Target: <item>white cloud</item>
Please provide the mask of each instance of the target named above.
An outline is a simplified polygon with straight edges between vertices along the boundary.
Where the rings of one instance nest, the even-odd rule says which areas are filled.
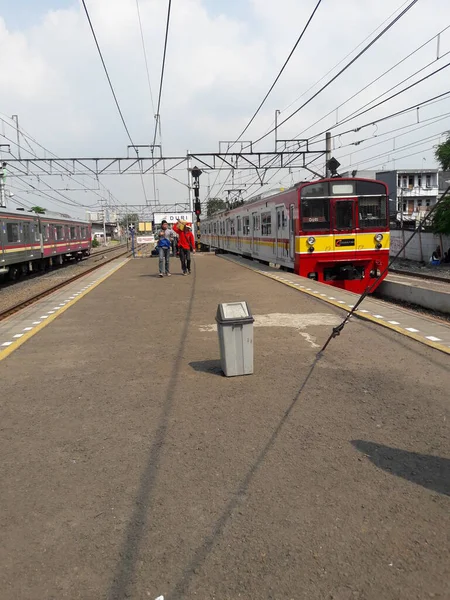
[[[210,13],[207,0],[179,0],[173,4],[161,114],[165,153],[183,155],[188,147],[192,151],[217,150],[219,140],[233,140],[253,113],[280,68],[315,4],[315,0],[279,0],[275,2],[252,0],[243,12],[245,19],[240,19],[237,11],[227,15],[225,6],[220,15]],[[3,114],[19,114],[22,126],[59,155],[84,155],[99,156],[124,155],[128,141],[116,111],[82,7],[78,5],[68,9],[48,11],[44,19],[21,31],[8,30],[8,22],[0,18],[0,53],[8,58],[2,62],[2,98],[0,110]],[[356,46],[390,15],[396,7],[386,0],[377,3],[343,0],[338,6],[323,2],[278,85],[245,137],[255,139],[270,127],[275,110],[286,107]],[[148,92],[135,4],[135,0],[88,0],[90,14],[121,106],[135,143],[150,143],[154,121]],[[294,136],[342,102],[442,28],[448,19],[447,0],[430,0],[418,4],[338,80],[280,130],[279,137]],[[157,98],[167,4],[166,0],[140,0],[142,22],[144,27],[155,103]],[[435,42],[339,110],[339,119],[350,113],[433,59],[437,50]],[[449,69],[407,93],[351,123],[350,128],[447,90],[449,80]],[[124,201],[142,203],[140,178],[110,177],[104,181]],[[335,142],[337,157],[352,151],[338,146],[415,121],[415,114],[398,119]],[[157,177],[161,201],[185,201],[187,190],[166,178]],[[398,146],[449,128],[449,120],[399,139]],[[420,111],[421,118],[450,111],[450,100]],[[353,157],[352,163],[393,148],[391,141]],[[333,125],[337,116],[333,114],[307,132],[309,136]],[[441,54],[450,49],[449,29],[441,38]],[[272,133],[260,147],[273,148]],[[421,164],[421,154],[410,159],[412,166]],[[446,63],[445,58],[417,78]],[[431,151],[424,151],[428,166],[432,164]],[[177,171],[176,176],[185,181],[185,174]],[[298,101],[282,117],[299,106]],[[151,180],[146,177],[151,198]],[[85,202],[85,195],[73,197]]]

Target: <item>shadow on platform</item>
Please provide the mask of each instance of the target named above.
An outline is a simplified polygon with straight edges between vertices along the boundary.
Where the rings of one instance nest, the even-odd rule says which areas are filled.
[[[220,360],[208,360],[204,361],[198,361],[190,362],[189,365],[191,367],[196,371],[200,372],[209,373],[216,375],[223,376],[223,373]]]
[[[432,490],[436,492],[450,496],[450,459],[436,456],[417,453],[390,447],[368,441],[360,440],[352,440],[351,443],[355,448],[366,455],[374,465],[392,474]]]

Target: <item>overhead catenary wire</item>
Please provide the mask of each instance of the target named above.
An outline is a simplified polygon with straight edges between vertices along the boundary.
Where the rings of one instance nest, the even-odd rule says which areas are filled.
[[[272,84],[247,124],[236,139],[227,150],[226,156],[231,149],[242,137],[251,125],[265,103],[281,76],[306,32],[320,5],[323,0],[318,0],[294,45]],[[230,172],[219,190],[218,194],[220,194],[229,178],[231,176],[231,172]],[[220,173],[218,173],[211,189],[212,190],[216,184]]]
[[[20,132],[25,140],[29,139],[39,147],[57,159],[57,156],[47,148],[41,144],[29,134],[21,128]],[[78,183],[88,191],[102,198],[104,198],[97,191],[87,187],[70,173],[63,172],[59,174],[64,177],[67,177],[76,183]],[[37,176],[38,180],[48,187],[52,191],[60,195],[67,200],[72,201],[71,199],[64,195],[61,191],[54,188],[42,177]],[[98,178],[92,178],[102,186],[105,190],[118,204],[122,204],[100,181]],[[12,144],[17,146],[17,142],[4,134],[1,135]],[[30,153],[36,158],[38,158],[37,154],[31,147],[29,143],[27,142],[30,149]],[[25,176],[29,176],[25,171],[21,171],[18,167],[14,167]],[[7,125],[11,126],[6,120],[0,117],[0,120]],[[84,207],[85,205],[73,201],[74,205],[78,204]],[[11,152],[11,156],[16,157]],[[63,161],[61,161],[61,166],[63,166]],[[57,199],[55,199],[56,203]]]
[[[161,102],[165,70],[166,58],[168,41],[169,29],[171,13],[171,8],[172,0],[168,0],[168,5],[166,21],[165,34],[163,53],[161,68],[160,82],[159,85],[158,99],[155,120],[156,118],[153,140],[153,146],[155,145],[158,128],[158,123],[160,119]]]
[[[347,69],[361,56],[405,14],[417,1],[413,1],[398,15],[366,46],[342,69],[329,81],[324,86],[288,117],[274,128],[256,140],[255,144],[260,141],[279,127],[297,113],[310,102]],[[429,77],[450,65],[445,65],[445,66],[423,79],[424,80]],[[423,80],[416,82],[401,92],[405,91],[416,85],[422,81]],[[278,174],[281,168],[276,171],[276,172],[269,180],[269,182]],[[384,101],[387,101],[400,94],[396,94]],[[313,139],[322,135],[329,129],[316,136]],[[362,112],[355,116],[355,118],[365,113]],[[366,113],[371,109],[367,109]],[[288,167],[289,163],[285,166]]]
[[[448,29],[450,28],[450,25],[448,25],[417,48],[395,64],[367,84],[343,102],[319,119],[310,125],[294,137],[298,138],[301,136],[307,131],[341,108],[359,95],[392,71],[431,42]],[[400,82],[379,96],[380,97],[386,93],[387,93],[402,83],[422,70],[423,70],[438,60],[441,60],[448,52],[431,62],[421,69],[401,82]],[[370,102],[374,102],[377,98]]]
[[[412,0],[404,10],[399,14],[372,40],[353,58],[335,75],[324,85],[298,108],[268,132],[253,142],[257,143],[278,129],[284,124],[291,119],[320,94],[336,80],[362,56],[385,34],[419,1],[417,0]]]
[[[95,32],[85,0],[81,0],[84,8],[85,12],[98,53],[113,97],[117,110],[131,145],[135,151],[138,158],[139,156],[138,149],[134,143],[127,125],[111,80],[103,55]],[[143,176],[141,173],[141,181],[146,205],[148,202]]]

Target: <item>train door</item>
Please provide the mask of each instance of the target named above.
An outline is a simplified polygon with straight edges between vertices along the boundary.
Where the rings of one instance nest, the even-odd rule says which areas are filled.
[[[346,256],[350,259],[354,258],[356,246],[355,219],[355,204],[354,200],[346,199],[331,199],[332,206],[333,222],[332,221],[334,248],[334,252],[345,252]]]
[[[258,230],[257,226],[258,222],[258,213],[253,211],[252,216],[252,229],[251,236],[252,234],[251,241],[251,253],[253,254],[257,254],[258,250],[258,242],[257,238],[258,234]]]
[[[6,226],[5,221],[0,221],[0,274],[1,272],[1,268],[5,261],[4,248],[4,247],[6,243]]]
[[[289,257],[289,241],[287,227],[288,223],[285,206],[276,207],[276,258],[287,260]]]
[[[294,209],[294,204],[291,204],[289,208],[289,257],[291,261],[294,261],[295,255],[295,232]]]
[[[237,225],[236,230],[237,238],[237,248],[240,252],[242,249],[242,218],[238,216],[237,219]]]

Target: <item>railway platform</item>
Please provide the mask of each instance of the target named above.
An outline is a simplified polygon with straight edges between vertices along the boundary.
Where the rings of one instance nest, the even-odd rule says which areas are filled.
[[[238,259],[196,255],[192,276],[182,277],[175,260],[172,277],[158,278],[156,259],[118,260],[66,288],[0,323],[0,405],[2,473],[0,524],[2,531],[0,582],[2,600],[51,598],[184,600],[193,599],[418,600],[449,597],[450,451],[449,360],[442,331],[421,329],[442,341],[425,340],[402,330],[405,323],[373,308],[378,301],[369,298],[360,319],[354,318],[320,356],[318,351],[349,308],[350,298],[340,303],[335,289],[320,287],[290,275],[254,263],[243,268]],[[217,303],[246,299],[255,317],[253,375],[228,379],[221,375],[215,319]]]

